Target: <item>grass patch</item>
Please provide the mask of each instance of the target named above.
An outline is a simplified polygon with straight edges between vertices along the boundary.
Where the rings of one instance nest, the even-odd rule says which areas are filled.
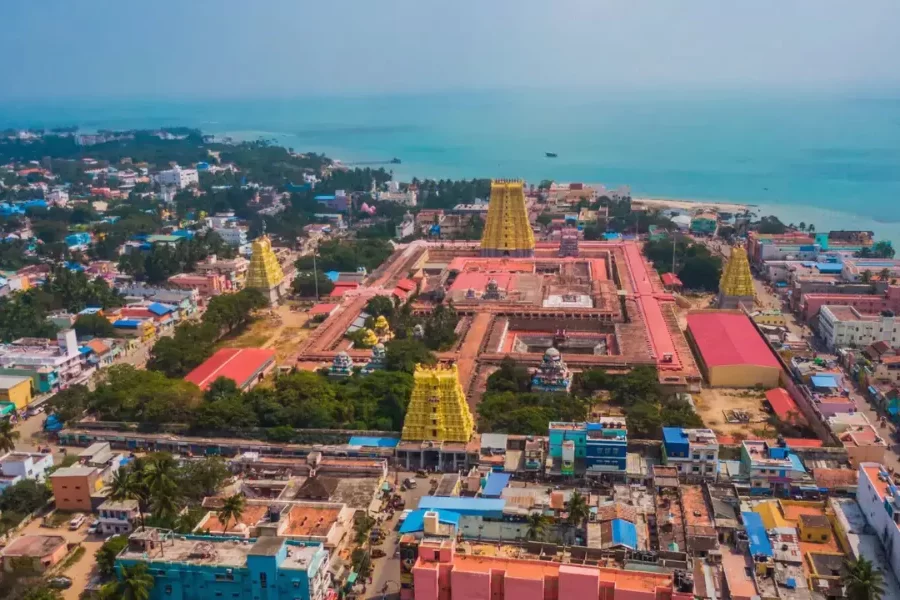
[[[86,550],[83,546],[79,546],[63,561],[60,568],[60,572],[64,572],[79,561],[85,554]]]

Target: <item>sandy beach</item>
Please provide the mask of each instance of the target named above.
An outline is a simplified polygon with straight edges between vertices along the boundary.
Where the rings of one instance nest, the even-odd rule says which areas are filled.
[[[632,204],[641,205],[657,209],[677,209],[689,211],[708,209],[721,212],[730,212],[734,213],[743,211],[753,209],[755,205],[749,204],[695,200],[684,200],[649,198],[637,197],[632,199]]]

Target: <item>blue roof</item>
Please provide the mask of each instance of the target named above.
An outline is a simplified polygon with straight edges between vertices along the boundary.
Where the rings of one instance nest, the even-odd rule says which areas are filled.
[[[843,270],[843,265],[839,263],[818,263],[814,266],[821,272],[826,273],[839,273]]]
[[[326,271],[325,275],[330,281],[334,282],[338,281],[339,276],[339,272],[337,271]]]
[[[429,511],[421,509],[410,512],[398,530],[402,534],[423,531],[424,527],[424,514]],[[442,510],[438,511],[438,522],[452,525],[458,529],[461,515],[451,511]]]
[[[492,472],[487,478],[487,482],[482,491],[482,496],[490,498],[491,497],[496,498],[500,497],[502,491],[508,484],[512,475],[505,473],[496,473]]]
[[[663,427],[663,436],[665,444],[675,444],[687,442],[687,439],[681,427]]]
[[[89,315],[96,314],[102,311],[102,307],[88,307],[77,313],[79,315]]]
[[[793,453],[789,453],[788,458],[790,461],[792,466],[792,470],[799,472],[806,473],[806,470],[799,456]]]
[[[612,540],[614,545],[620,545],[628,547],[636,550],[638,541],[636,526],[631,522],[621,519],[614,519],[612,522]]]
[[[326,201],[335,200],[336,196],[334,195],[318,195],[313,198],[317,201]]]
[[[155,302],[150,304],[147,309],[157,315],[163,315],[168,314],[174,311],[173,307],[161,303]]]
[[[384,448],[395,448],[400,442],[399,438],[383,437],[353,436],[348,443],[351,446],[360,446]]]
[[[449,510],[464,515],[483,515],[486,513],[495,513],[500,516],[507,502],[502,499],[451,497],[425,496],[419,500],[418,508],[422,509],[441,510]]]
[[[771,544],[767,536],[765,528],[760,514],[755,512],[742,512],[741,515],[750,541],[749,546],[751,555],[763,555],[769,557],[773,557],[773,552]]]
[[[141,320],[125,319],[121,319],[114,322],[113,326],[117,328],[136,329],[141,325]]]
[[[90,354],[94,351],[89,347],[85,346],[80,346],[79,349],[80,354],[85,355]]]
[[[833,375],[813,375],[810,379],[813,386],[819,388],[834,388],[838,387],[837,378]]]

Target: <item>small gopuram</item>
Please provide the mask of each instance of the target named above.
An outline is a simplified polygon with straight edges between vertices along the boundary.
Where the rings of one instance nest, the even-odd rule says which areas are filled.
[[[253,241],[251,258],[248,270],[246,287],[260,290],[268,300],[270,304],[275,304],[283,297],[287,290],[287,283],[281,266],[272,248],[270,239],[264,234]]]
[[[571,373],[567,367],[559,351],[555,347],[550,347],[545,352],[541,364],[535,373],[532,378],[532,391],[558,392],[567,392],[571,389],[572,380]]]

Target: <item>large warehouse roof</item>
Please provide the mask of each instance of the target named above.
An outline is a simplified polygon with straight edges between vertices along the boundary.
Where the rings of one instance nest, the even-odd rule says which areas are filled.
[[[780,364],[767,344],[757,331],[748,317],[742,313],[719,311],[689,313],[687,318],[688,328],[707,367],[742,365],[764,366],[780,368]]]
[[[211,357],[188,374],[185,379],[205,390],[219,377],[229,378],[242,388],[255,376],[266,368],[268,364],[273,362],[275,358],[275,350],[256,348],[222,348]]]

